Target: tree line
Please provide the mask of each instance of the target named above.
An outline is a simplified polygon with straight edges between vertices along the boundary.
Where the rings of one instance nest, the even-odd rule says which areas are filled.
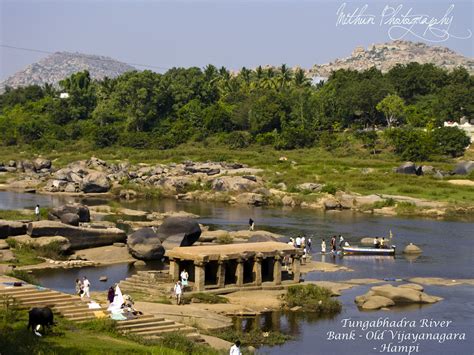
[[[341,132],[349,132],[372,151],[380,138],[392,146],[395,152],[405,159],[427,159],[431,154],[461,155],[470,140],[461,130],[442,128],[444,120],[459,121],[460,117],[474,118],[474,78],[462,67],[449,72],[430,64],[411,63],[406,65],[397,65],[385,74],[374,68],[363,71],[342,70],[334,71],[326,81],[313,82],[302,69],[292,69],[284,65],[277,68],[260,66],[253,70],[243,68],[237,73],[210,65],[203,68],[173,68],[162,74],[146,70],[128,72],[114,79],[92,80],[88,71],[79,72],[60,82],[58,88],[51,85],[7,88],[0,98],[0,145],[13,145],[32,144],[39,147],[52,149],[68,142],[80,140],[93,142],[95,147],[121,146],[137,148],[168,149],[189,141],[205,141],[212,138],[233,148],[243,148],[252,144],[272,146],[277,149],[291,149],[320,146],[330,149],[342,143]],[[59,98],[62,92],[68,92],[69,98]]]

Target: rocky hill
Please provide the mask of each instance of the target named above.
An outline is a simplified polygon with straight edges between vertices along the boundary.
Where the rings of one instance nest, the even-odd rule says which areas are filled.
[[[16,73],[7,79],[0,83],[0,91],[6,86],[15,87],[33,85],[33,84],[42,85],[46,83],[55,84],[74,73],[85,70],[89,71],[93,79],[102,79],[106,76],[112,78],[120,75],[128,71],[137,70],[134,67],[106,56],[88,55],[79,53],[61,52],[56,52],[41,60],[28,66],[24,69]]]
[[[424,43],[418,43],[407,41],[395,41],[387,43],[373,44],[366,49],[357,46],[349,57],[338,59],[330,63],[319,65],[314,65],[310,72],[312,76],[328,77],[331,71],[342,69],[365,70],[374,66],[384,72],[387,71],[398,63],[405,64],[412,62],[417,62],[421,64],[432,63],[440,67],[451,70],[459,66],[464,66],[472,75],[474,72],[474,59],[465,57],[445,47],[437,46],[430,46]]]

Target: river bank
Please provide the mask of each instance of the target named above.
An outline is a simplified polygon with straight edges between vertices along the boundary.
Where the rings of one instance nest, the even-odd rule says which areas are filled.
[[[474,213],[474,193],[472,189],[470,175],[449,175],[459,161],[428,162],[418,167],[423,167],[424,175],[404,174],[393,172],[401,163],[388,154],[376,157],[369,155],[365,157],[329,156],[327,152],[316,150],[258,152],[246,150],[228,151],[217,148],[202,149],[198,147],[190,154],[184,147],[165,152],[131,151],[123,152],[97,151],[101,158],[83,158],[85,153],[61,152],[49,152],[48,156],[52,166],[49,172],[35,173],[19,173],[10,168],[10,172],[0,174],[0,188],[8,190],[19,189],[79,197],[94,196],[98,189],[117,198],[128,199],[158,197],[172,197],[180,200],[275,206],[298,207],[329,211],[336,211],[348,209],[371,214],[393,216],[415,215],[431,218],[463,218],[470,221]],[[11,152],[6,152],[5,159],[16,157],[7,166],[26,156],[28,161],[35,161],[35,156],[27,152],[15,155]],[[465,156],[466,160],[472,155],[469,149]],[[122,152],[128,159],[121,159]]]

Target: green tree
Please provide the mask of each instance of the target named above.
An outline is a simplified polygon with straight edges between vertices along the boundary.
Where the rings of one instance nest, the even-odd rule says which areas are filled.
[[[376,109],[384,114],[386,121],[388,129],[389,128],[398,123],[400,119],[404,116],[405,109],[405,105],[403,100],[397,95],[389,94],[382,100],[376,105]]]
[[[465,149],[470,145],[470,139],[464,131],[459,129],[456,127],[442,127],[435,129],[432,133],[433,141],[436,151],[441,154],[446,155],[451,155],[449,156],[454,157],[463,156]]]

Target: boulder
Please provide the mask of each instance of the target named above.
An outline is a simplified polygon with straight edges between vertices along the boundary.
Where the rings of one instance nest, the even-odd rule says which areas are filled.
[[[335,196],[339,202],[342,209],[351,209],[355,207],[356,201],[355,196],[341,191],[337,191]]]
[[[51,167],[51,160],[42,158],[37,158],[32,162],[35,170],[38,171],[42,170],[43,169],[50,169]]]
[[[21,162],[21,165],[24,172],[35,172],[35,168],[33,162],[32,162],[29,160],[25,160]]]
[[[80,188],[83,192],[88,193],[102,193],[107,192],[111,188],[111,184],[109,179],[105,173],[95,171],[91,171],[81,180]]]
[[[376,286],[372,287],[371,290],[376,295],[386,297],[392,300],[397,304],[414,303],[431,303],[431,299],[430,302],[427,302],[422,295],[422,292],[414,289],[405,287],[403,288],[397,287],[387,284],[388,285]]]
[[[161,241],[154,229],[155,228],[143,228],[136,231],[127,237],[127,246],[130,253],[134,258],[141,260],[160,260],[164,257],[165,250],[162,245]]]
[[[173,239],[174,241],[179,240],[178,246],[190,246],[194,244],[199,238],[201,234],[201,229],[197,221],[193,219],[189,218],[173,217],[169,217],[160,226],[157,231],[158,236],[162,243],[171,238],[172,237],[177,237]]]
[[[137,196],[137,192],[133,190],[128,189],[126,190],[120,190],[119,197],[122,199],[128,200],[132,200],[136,199]]]
[[[64,168],[57,170],[53,175],[54,179],[59,180],[64,180],[64,181],[68,180],[68,174],[72,171],[68,168]]]
[[[435,172],[435,170],[433,166],[425,165],[424,164],[421,168],[422,174],[425,175],[433,175]]]
[[[82,204],[68,204],[55,208],[49,211],[48,217],[49,219],[56,220],[61,219],[62,215],[67,214],[76,214],[79,218],[79,222],[90,222],[90,212],[88,207]]]
[[[421,248],[411,243],[410,244],[406,246],[403,252],[405,254],[421,254],[422,252]]]
[[[417,169],[416,165],[412,162],[405,162],[405,163],[396,168],[395,171],[396,173],[407,174],[417,174]]]
[[[454,174],[463,175],[467,175],[472,171],[474,170],[474,161],[461,161],[459,162],[458,162],[453,171]]]
[[[102,282],[106,282],[108,279],[108,277],[106,276],[100,276],[99,281]]]
[[[4,239],[10,236],[13,236],[26,234],[27,227],[26,223],[24,223],[17,221],[0,220],[0,239]]]
[[[259,187],[261,187],[261,184],[255,181],[238,176],[223,176],[217,178],[212,181],[212,190],[217,191],[240,192],[250,192]]]
[[[333,197],[327,197],[322,200],[323,205],[326,210],[331,210],[335,209],[340,208],[340,203]]]
[[[324,184],[315,183],[311,183],[309,182],[307,183],[303,183],[296,186],[296,189],[300,190],[298,191],[303,191],[320,192],[321,190],[324,186]]]
[[[230,236],[229,232],[224,230],[217,230],[215,231],[203,231],[199,238],[198,242],[212,242],[217,239],[222,238],[229,238]]]
[[[124,231],[117,228],[92,228],[78,227],[65,224],[58,221],[49,221],[45,220],[43,221],[32,222],[28,224],[27,234],[34,238],[46,236],[62,236],[68,239],[71,244],[71,248],[75,250],[108,245],[111,245],[116,242],[126,242],[126,235]]]
[[[64,192],[70,193],[74,193],[78,191],[77,187],[76,189],[76,184],[74,183],[68,183],[64,188]]]
[[[422,286],[418,284],[413,283],[409,283],[407,284],[403,284],[397,287],[402,288],[408,288],[423,292],[424,290],[423,286]]]
[[[264,196],[260,194],[248,192],[246,193],[242,193],[238,195],[235,197],[235,201],[240,204],[245,204],[249,205],[260,206],[264,204],[265,203]]]
[[[74,226],[79,226],[79,215],[72,213],[64,213],[66,214],[62,214],[60,219],[62,223]]]
[[[0,250],[9,249],[9,246],[5,240],[1,239],[0,240]]]

